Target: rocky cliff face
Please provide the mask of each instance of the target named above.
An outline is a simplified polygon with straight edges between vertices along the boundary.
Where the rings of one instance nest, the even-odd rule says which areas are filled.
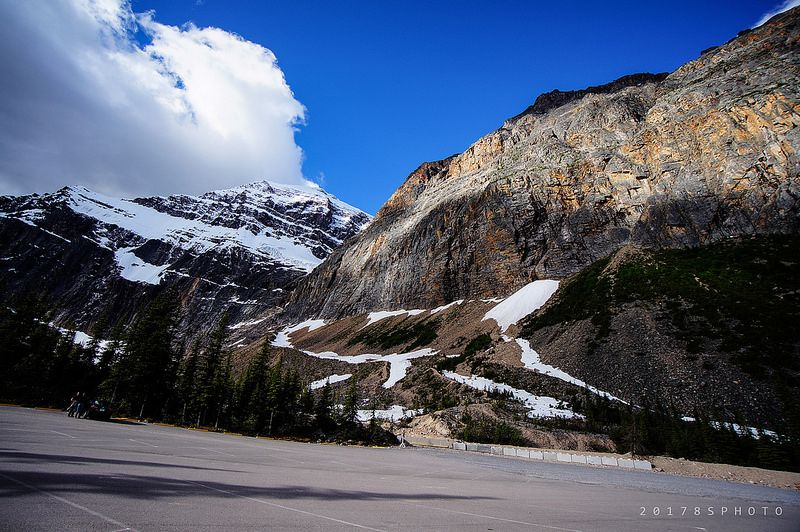
[[[81,187],[68,187],[52,194],[0,198],[0,281],[6,296],[28,293],[45,296],[55,310],[54,321],[87,330],[99,319],[124,322],[160,292],[173,289],[181,298],[186,312],[182,312],[184,331],[201,330],[227,310],[236,321],[266,312],[285,298],[284,290],[320,263],[346,239],[357,233],[370,220],[369,216],[317,188],[260,182],[228,190],[210,192],[199,197],[186,196],[154,197],[126,200],[103,195]]]
[[[359,237],[337,251],[302,282],[290,298],[289,317],[338,316],[385,308],[428,308],[461,298],[505,294],[536,278],[563,278],[628,244],[656,248],[696,246],[736,236],[769,233],[794,233],[799,229],[800,167],[798,160],[800,136],[800,9],[791,10],[690,62],[669,75],[630,75],[607,85],[574,92],[554,92],[540,96],[532,106],[478,141],[460,155],[420,166],[384,205],[371,225]]]

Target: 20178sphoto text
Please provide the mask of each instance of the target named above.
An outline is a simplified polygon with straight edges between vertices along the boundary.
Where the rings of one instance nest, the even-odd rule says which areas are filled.
[[[760,506],[733,505],[729,506],[663,506],[639,507],[640,511],[639,515],[645,517],[679,517],[690,516],[749,517],[755,517],[759,516],[766,517],[775,516],[779,517],[783,515],[783,510],[781,506]]]

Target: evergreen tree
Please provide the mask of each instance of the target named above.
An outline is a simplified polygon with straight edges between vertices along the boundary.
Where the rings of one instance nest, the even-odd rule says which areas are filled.
[[[357,422],[359,398],[357,384],[357,374],[350,378],[350,383],[345,397],[341,414],[341,420],[342,424],[351,425]]]
[[[216,411],[215,428],[220,427],[220,421],[224,421],[227,418],[228,410],[232,401],[233,389],[230,353],[222,353],[222,360],[218,363],[213,382],[214,396],[214,402],[216,406]]]
[[[283,377],[280,357],[268,372],[267,378],[266,399],[266,404],[268,411],[268,415],[266,431],[268,435],[272,435],[273,424],[276,420],[275,418],[277,413],[280,422],[280,417],[281,413],[280,408],[284,400],[284,394]]]
[[[326,382],[316,400],[314,410],[317,425],[324,430],[328,429],[333,426],[333,422],[332,415],[333,407],[332,390],[329,382]]]
[[[70,367],[71,358],[69,352],[72,347],[71,341],[65,343],[60,332],[48,325],[47,303],[41,298],[29,294],[0,306],[0,360],[3,370],[0,374],[0,399],[26,404],[60,406],[64,405],[75,390],[67,391],[71,386],[69,379],[71,373],[65,373]]]
[[[98,379],[101,384],[100,393],[105,399],[110,399],[113,394],[113,389],[111,394],[108,394],[106,383],[110,376],[114,366],[119,360],[122,354],[124,344],[123,340],[124,330],[121,325],[116,325],[111,331],[107,343],[101,349],[98,345],[99,355],[97,365],[98,375]]]
[[[174,330],[177,318],[178,298],[170,292],[159,295],[136,320],[130,329],[122,356],[112,372],[112,378],[117,384],[117,395],[122,398],[122,407],[132,413],[141,416],[160,417],[171,390],[177,368],[176,358],[177,354],[173,348]]]
[[[312,424],[312,417],[314,413],[314,397],[308,386],[303,386],[300,392],[298,399],[296,423],[303,430],[310,428]]]
[[[293,431],[298,413],[299,403],[299,398],[302,393],[302,390],[298,373],[294,368],[290,368],[283,373],[283,384],[282,403],[278,406],[281,413],[281,424],[280,428],[281,432],[288,433]]]
[[[188,353],[180,362],[177,378],[177,389],[178,397],[181,403],[181,422],[185,423],[188,416],[193,416],[196,410],[196,379],[198,352],[200,349],[200,343],[196,339]]]
[[[264,417],[268,407],[268,384],[270,345],[265,341],[258,353],[251,361],[240,380],[238,405],[240,409],[238,415],[241,420],[246,431],[257,433],[263,432],[265,422]]]
[[[221,412],[223,397],[228,389],[228,382],[223,382],[222,375],[226,371],[222,366],[224,362],[224,344],[229,334],[228,326],[229,320],[227,312],[222,317],[215,328],[210,334],[206,348],[201,352],[198,361],[198,374],[196,382],[198,409],[197,425],[208,423],[211,415],[211,420],[215,420]]]

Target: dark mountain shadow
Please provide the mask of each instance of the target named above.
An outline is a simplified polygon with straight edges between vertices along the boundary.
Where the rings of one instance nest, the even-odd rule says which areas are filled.
[[[464,500],[494,500],[496,497],[477,497],[437,493],[392,491],[380,492],[359,490],[329,489],[297,485],[251,486],[213,481],[198,482],[152,476],[113,474],[85,474],[0,470],[0,498],[6,499],[30,495],[32,487],[50,492],[95,494],[141,500],[156,500],[170,498],[215,497],[223,498],[244,497],[253,499],[280,500],[369,501],[408,499],[429,501]]]
[[[3,462],[10,463],[33,463],[92,464],[124,465],[179,469],[184,469],[243,473],[243,471],[231,469],[204,467],[142,461],[111,459],[90,457],[32,453],[6,450],[0,450],[0,458]]]

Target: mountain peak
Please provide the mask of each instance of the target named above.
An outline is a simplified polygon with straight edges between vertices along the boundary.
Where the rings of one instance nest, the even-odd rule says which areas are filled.
[[[793,10],[668,74],[632,74],[606,84],[570,92],[554,91],[540,96],[524,113],[506,121],[502,127],[479,139],[458,156],[417,168],[379,211],[378,220],[306,278],[293,293],[285,313],[294,318],[331,317],[388,308],[430,308],[460,299],[492,297],[515,290],[533,279],[567,277],[624,246],[694,247],[736,236],[797,230],[800,201],[791,192],[799,187],[795,155],[800,149],[796,132],[798,91],[797,68],[800,10]]]
[[[590,86],[584,89],[564,91],[558,89],[539,95],[533,104],[517,115],[509,119],[512,121],[529,114],[542,114],[590,94],[608,94],[617,92],[629,87],[643,85],[647,83],[659,83],[667,77],[669,73],[637,73],[623,76],[613,81],[597,86]]]

